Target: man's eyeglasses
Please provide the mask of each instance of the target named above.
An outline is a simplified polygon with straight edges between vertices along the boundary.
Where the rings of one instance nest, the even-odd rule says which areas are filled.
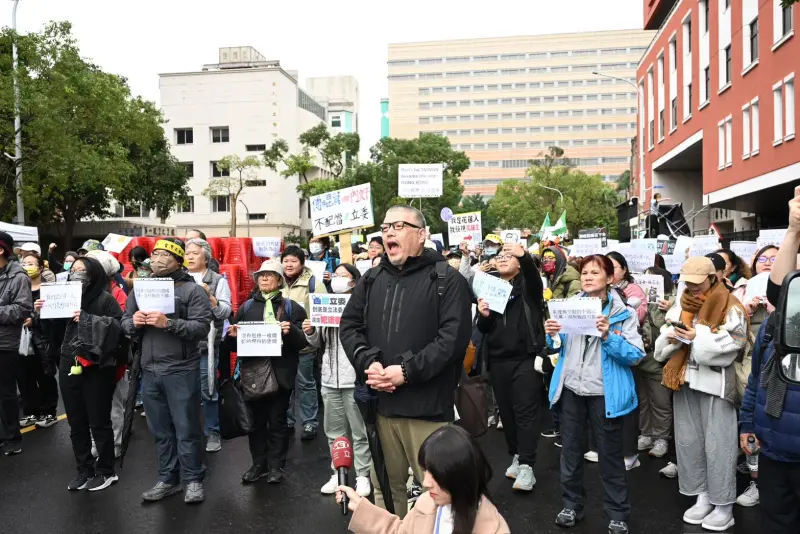
[[[396,231],[400,231],[407,226],[416,229],[421,229],[421,227],[417,225],[403,221],[399,221],[395,222],[389,223],[384,223],[380,225],[381,233],[387,233],[390,229],[390,228]]]
[[[368,246],[369,251],[370,250],[382,250],[383,248],[382,246],[378,245]]]
[[[762,256],[757,259],[758,263],[766,263],[768,262],[774,264],[777,258],[777,256],[773,256],[768,258],[763,256]]]
[[[155,251],[151,253],[151,257],[160,257],[167,258],[171,256],[172,255],[168,252],[164,251]]]
[[[495,256],[495,258],[496,260],[501,261],[509,260],[514,256],[510,255],[504,254],[499,254]]]

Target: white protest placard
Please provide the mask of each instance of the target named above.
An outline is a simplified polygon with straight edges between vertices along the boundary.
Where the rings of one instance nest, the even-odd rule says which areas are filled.
[[[502,230],[500,234],[501,239],[505,245],[509,243],[514,244],[520,243],[525,244],[521,237],[521,231],[517,229],[513,229],[511,230]]]
[[[747,283],[744,302],[747,303],[757,297],[766,297],[768,283],[770,274],[769,272],[765,272],[752,277]]]
[[[438,242],[444,246],[444,241],[443,234],[439,233],[435,234],[431,234],[430,236],[430,240],[435,242],[439,241]]]
[[[81,282],[70,282],[41,283],[40,299],[44,301],[40,314],[40,319],[72,318],[75,311],[77,311],[81,309],[82,286]]]
[[[62,282],[63,281],[67,281],[69,276],[69,273],[70,272],[66,271],[61,273],[56,274],[56,281]]]
[[[314,196],[310,198],[312,229],[314,236],[318,236],[338,233],[351,229],[374,226],[370,184],[368,183]]]
[[[252,240],[253,251],[256,256],[262,258],[274,258],[280,255],[282,243],[281,237],[254,237]]]
[[[282,334],[280,324],[270,324],[263,322],[238,322],[237,343],[237,357],[280,357],[282,354]]]
[[[491,310],[501,314],[504,313],[512,288],[511,284],[497,277],[488,274],[481,271],[477,271],[474,276],[472,285],[475,295],[480,299],[487,301]]]
[[[646,275],[634,274],[633,277],[637,285],[639,285],[645,292],[647,303],[657,303],[659,299],[663,299],[665,291],[664,288],[664,278],[660,275]]]
[[[684,235],[676,237],[676,244],[674,250],[674,254],[679,256],[685,258],[687,251],[691,246],[692,241],[692,237]]]
[[[758,246],[756,242],[739,241],[731,241],[729,247],[731,251],[748,263],[750,263],[758,249]]]
[[[757,248],[762,248],[768,245],[772,245],[780,247],[785,237],[787,230],[785,229],[775,229],[773,230],[760,230],[757,240]]]
[[[360,260],[356,261],[355,266],[363,276],[372,266],[372,260],[366,259],[368,260]]]
[[[646,238],[644,239],[635,239],[630,241],[631,247],[635,249],[644,250],[650,251],[654,253],[658,252],[658,240],[653,238]]]
[[[316,278],[316,283],[322,283],[324,274],[328,264],[324,261],[308,260],[305,262],[305,266],[308,267]]]
[[[699,256],[705,256],[708,254],[716,252],[720,247],[718,236],[714,235],[710,235],[708,236],[694,236],[689,247],[689,253],[690,257]]]
[[[481,243],[483,238],[482,229],[481,212],[469,212],[471,213],[455,214],[448,223],[448,241],[451,246],[458,246],[462,241],[467,241],[472,245],[476,245]]]
[[[312,293],[310,297],[311,308],[309,313],[311,324],[315,326],[324,327],[331,327],[338,328],[340,323],[342,314],[350,298],[350,295],[342,294],[326,294]]]
[[[400,164],[398,170],[398,196],[404,198],[433,198],[442,196],[443,192],[443,164]]]
[[[625,258],[628,264],[629,271],[632,273],[642,273],[646,270],[654,265],[655,261],[655,253],[654,251],[642,248],[631,248],[620,252]]]
[[[685,256],[683,252],[670,255],[663,255],[666,270],[672,274],[678,274],[682,266],[685,261]]]
[[[166,314],[171,314],[175,312],[175,304],[174,281],[169,278],[137,278],[134,282],[134,293],[138,310],[146,312],[153,312],[157,311]]]
[[[583,257],[602,253],[602,238],[579,238],[574,240],[572,245],[570,248],[570,256]]]
[[[105,251],[117,253],[118,254],[122,252],[128,244],[132,241],[132,237],[129,237],[112,233],[109,233],[103,241],[102,244]]]
[[[602,305],[600,299],[596,298],[573,298],[569,299],[558,299],[548,301],[547,305],[551,320],[556,320],[561,326],[561,334],[569,334],[595,336],[600,336],[600,332],[596,329],[596,317],[602,314]]]

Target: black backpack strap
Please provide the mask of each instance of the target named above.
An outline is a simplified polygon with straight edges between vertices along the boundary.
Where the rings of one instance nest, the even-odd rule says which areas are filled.
[[[443,297],[445,288],[445,279],[448,265],[446,261],[440,261],[435,264],[435,268],[437,283],[437,291],[439,298]]]

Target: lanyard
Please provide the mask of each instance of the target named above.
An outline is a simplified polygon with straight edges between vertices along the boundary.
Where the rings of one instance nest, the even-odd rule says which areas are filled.
[[[439,534],[439,529],[442,512],[442,506],[438,507],[437,517],[434,534]]]

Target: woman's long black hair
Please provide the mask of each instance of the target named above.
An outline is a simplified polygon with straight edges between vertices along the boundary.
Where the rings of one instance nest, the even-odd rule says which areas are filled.
[[[629,283],[636,283],[629,269],[627,261],[624,256],[620,253],[616,251],[612,251],[606,254],[607,257],[615,261],[625,270],[625,274],[622,278]]]
[[[418,456],[419,465],[431,474],[437,484],[450,494],[454,525],[453,534],[472,534],[475,523],[479,505],[483,496],[488,497],[488,482],[492,475],[492,470],[476,440],[461,427],[450,425],[436,430],[422,444]]]

